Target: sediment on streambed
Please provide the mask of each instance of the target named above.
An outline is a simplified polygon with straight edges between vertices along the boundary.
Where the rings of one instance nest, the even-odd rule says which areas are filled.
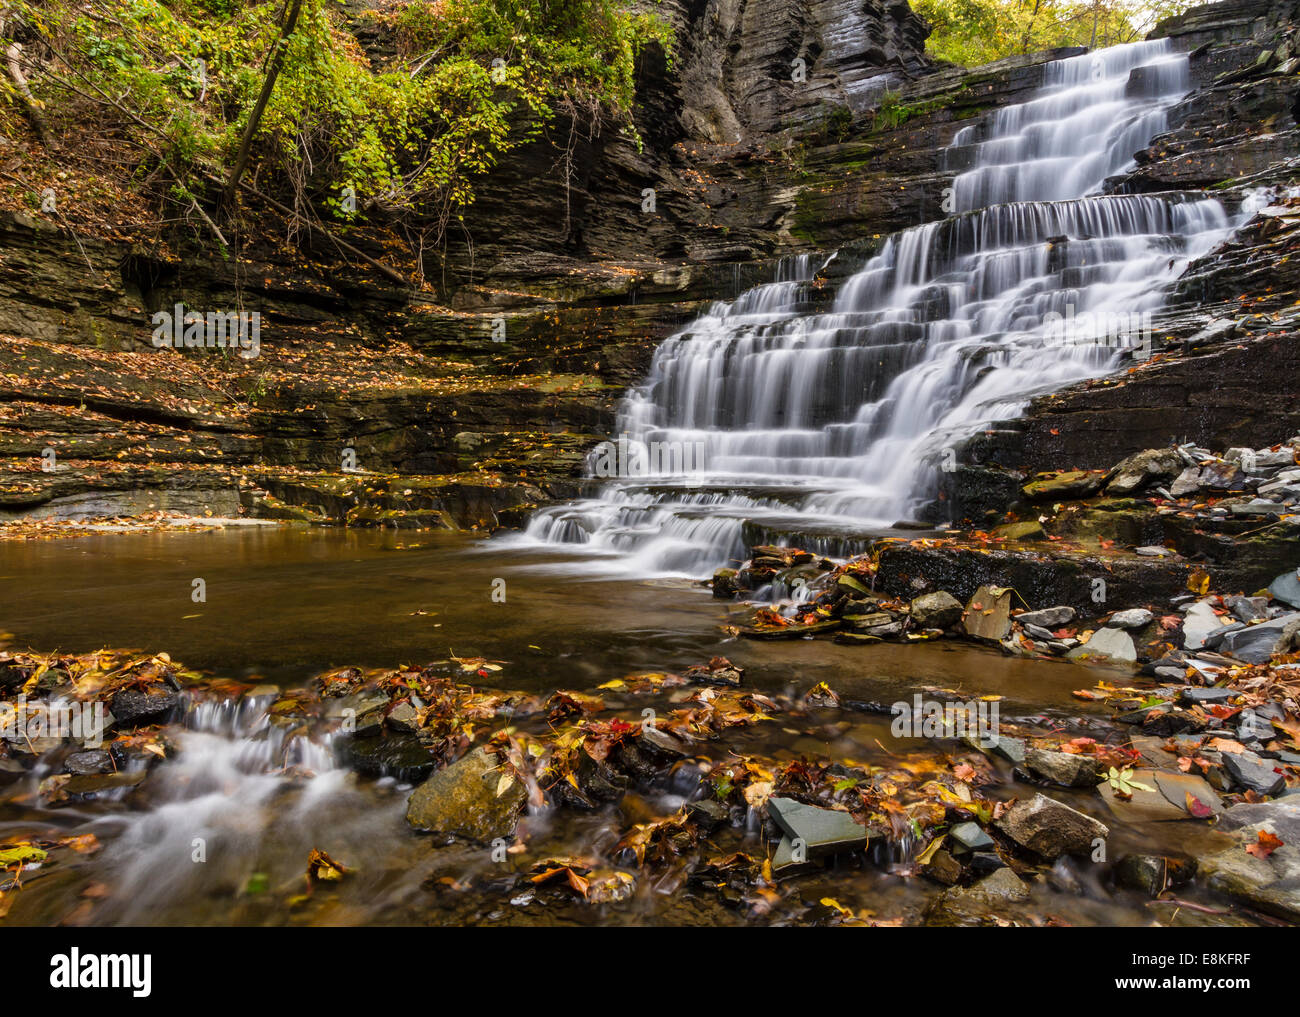
[[[7,650],[0,659],[0,797],[5,802],[0,897],[9,921],[109,922],[213,908],[197,899],[217,893],[214,921],[311,923],[342,911],[388,921],[534,922],[598,913],[607,921],[669,920],[793,924],[1030,924],[1145,920],[1237,924],[1300,920],[1300,904],[1289,882],[1299,810],[1288,787],[1300,782],[1296,670],[1284,658],[1249,667],[1207,654],[1080,688],[1060,719],[1008,714],[999,695],[926,686],[899,703],[849,699],[822,682],[770,694],[747,690],[744,669],[721,657],[680,671],[617,675],[587,689],[511,692],[511,662],[460,657],[417,668],[331,670],[300,687],[252,685],[193,672],[165,655],[110,651],[75,656]],[[61,730],[57,718],[72,707],[102,718],[96,729]],[[976,606],[972,629],[997,614]],[[951,605],[934,602],[920,606],[950,616]]]

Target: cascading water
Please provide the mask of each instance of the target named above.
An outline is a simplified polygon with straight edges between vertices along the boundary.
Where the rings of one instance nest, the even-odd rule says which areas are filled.
[[[592,462],[595,476],[615,476],[598,498],[544,510],[534,517],[525,536],[530,542],[579,544],[616,555],[619,570],[690,575],[744,556],[747,541],[800,532],[804,547],[844,554],[857,539],[915,516],[934,499],[947,448],[982,424],[1016,415],[1032,395],[1111,371],[1149,339],[1150,312],[1161,306],[1164,291],[1191,259],[1207,253],[1237,225],[1217,200],[1186,194],[1106,195],[1097,192],[1166,126],[1166,111],[1189,90],[1188,58],[1158,39],[1048,63],[1039,93],[1026,103],[997,110],[958,132],[943,157],[956,175],[945,206],[952,216],[891,235],[865,267],[844,284],[829,311],[811,311],[816,261],[806,255],[782,261],[777,280],[720,305],[659,346],[646,381],[625,397],[617,421],[622,438]]]

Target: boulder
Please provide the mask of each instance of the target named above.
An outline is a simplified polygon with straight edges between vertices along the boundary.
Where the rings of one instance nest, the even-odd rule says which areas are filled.
[[[1181,458],[1174,449],[1148,449],[1129,456],[1116,465],[1106,486],[1107,494],[1115,496],[1129,495],[1151,485],[1169,482],[1179,475],[1184,467]]]
[[[1300,612],[1293,612],[1259,624],[1224,627],[1212,632],[1201,643],[1205,648],[1224,653],[1251,664],[1266,663],[1273,655],[1293,652],[1296,648],[1297,634],[1300,630]]]
[[[916,626],[923,629],[930,628],[947,629],[962,619],[964,609],[960,601],[946,592],[940,591],[917,597],[911,601],[911,617]]]
[[[1223,814],[1218,829],[1229,831],[1233,841],[1229,847],[1199,859],[1199,873],[1206,877],[1208,888],[1243,902],[1256,909],[1294,923],[1300,920],[1300,796],[1290,796],[1263,803],[1237,805]],[[1282,845],[1262,858],[1245,850],[1247,846],[1258,843],[1261,830],[1282,840]]]
[[[111,702],[111,711],[120,726],[129,726],[165,722],[178,705],[179,701],[176,691],[162,686],[154,686],[146,691],[134,688],[123,689],[115,694]]]
[[[1037,776],[1063,787],[1093,787],[1099,781],[1095,757],[1078,754],[1032,748],[1026,751],[1024,765]]]
[[[1118,628],[1131,631],[1143,628],[1151,623],[1154,619],[1154,614],[1149,610],[1142,608],[1136,608],[1123,611],[1115,612],[1106,622],[1106,627]]]
[[[997,821],[998,828],[1020,846],[1050,860],[1065,854],[1091,854],[1098,838],[1105,838],[1110,831],[1104,824],[1043,794],[1036,794],[1031,800],[1018,802]]]
[[[524,784],[504,770],[494,755],[482,748],[477,748],[462,759],[435,773],[412,793],[408,802],[406,817],[408,823],[418,829],[455,835],[487,844],[497,838],[512,838],[528,794]]]
[[[1085,660],[1101,659],[1120,662],[1135,662],[1137,658],[1136,647],[1131,637],[1120,628],[1103,628],[1095,631],[1086,643],[1071,650],[1067,655],[1070,660]]]
[[[985,585],[978,588],[965,609],[963,624],[965,632],[974,639],[992,642],[1000,642],[1009,634],[1011,626],[1010,615],[1012,590]]]
[[[1022,613],[1016,616],[1016,620],[1023,625],[1030,625],[1039,626],[1045,629],[1055,629],[1067,624],[1075,618],[1076,613],[1074,608],[1069,606],[1058,606]]]

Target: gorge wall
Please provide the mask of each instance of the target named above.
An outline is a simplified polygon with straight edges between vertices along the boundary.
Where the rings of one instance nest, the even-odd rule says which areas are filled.
[[[101,515],[161,508],[388,525],[512,526],[534,505],[577,491],[584,452],[609,432],[618,395],[641,375],[656,344],[710,303],[770,278],[780,255],[803,251],[837,252],[823,274],[827,294],[874,250],[883,234],[935,218],[950,178],[938,155],[957,129],[991,107],[1020,100],[1040,84],[1042,63],[1060,52],[1013,58],[970,70],[936,65],[923,54],[927,28],[901,0],[733,0],[672,3],[657,5],[677,34],[673,59],[652,50],[641,59],[635,139],[610,127],[557,119],[545,138],[513,153],[482,185],[463,232],[424,265],[431,289],[416,293],[319,245],[291,247],[251,230],[231,259],[192,246],[148,247],[105,231],[93,234],[17,209],[0,216],[0,513]],[[1159,328],[1170,349],[1135,373],[1057,394],[966,446],[952,499],[975,513],[991,509],[1011,478],[1051,466],[1109,465],[1128,452],[1167,441],[1171,418],[1202,443],[1264,443],[1300,431],[1293,386],[1297,334],[1286,315],[1297,288],[1287,256],[1295,228],[1286,216],[1257,221],[1227,254],[1193,268]],[[1220,189],[1293,181],[1300,96],[1300,3],[1231,0],[1195,9],[1157,29],[1191,54],[1196,88],[1117,190]],[[192,307],[242,307],[264,315],[259,358],[152,349],[148,315],[181,301]],[[381,60],[386,41],[357,22],[359,39]],[[365,474],[340,470],[346,448]],[[57,469],[42,469],[43,450],[54,449]],[[363,235],[356,242],[378,257],[384,250]]]

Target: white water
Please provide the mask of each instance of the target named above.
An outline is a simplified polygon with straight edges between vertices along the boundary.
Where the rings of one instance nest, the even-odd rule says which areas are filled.
[[[617,572],[693,575],[744,557],[747,543],[802,532],[801,546],[839,554],[856,538],[916,517],[933,500],[953,443],[992,421],[1015,416],[1033,395],[1116,370],[1150,334],[1142,329],[1188,261],[1207,253],[1237,225],[1217,200],[1179,194],[1099,195],[1106,179],[1133,166],[1132,156],[1165,128],[1167,110],[1189,89],[1188,60],[1158,39],[1049,63],[1038,95],[960,130],[944,154],[948,168],[958,172],[948,199],[953,216],[891,235],[872,259],[842,286],[829,311],[809,310],[818,262],[806,255],[782,261],[777,280],[719,305],[659,346],[646,380],[623,400],[616,429],[634,447],[704,443],[706,469],[685,477],[629,469],[593,499],[544,510],[534,517],[524,537],[528,543],[578,545],[607,555]]]

